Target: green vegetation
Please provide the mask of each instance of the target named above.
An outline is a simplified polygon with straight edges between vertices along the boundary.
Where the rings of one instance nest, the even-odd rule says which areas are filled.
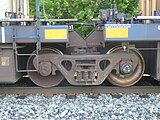
[[[139,2],[139,0],[44,0],[40,0],[40,4],[41,16],[43,16],[43,18],[50,19],[67,19],[76,18],[81,22],[89,23],[92,18],[97,18],[99,14],[99,9],[105,9],[109,8],[111,3],[116,4],[117,4],[118,10],[120,12],[126,13],[128,18],[129,17],[135,15],[139,10],[138,6]],[[83,36],[85,36],[92,27],[86,27],[78,26],[77,29],[82,35]],[[34,16],[35,16],[35,7],[36,3],[34,2],[37,0],[30,0],[30,14]],[[44,1],[44,8],[43,5],[43,1]]]

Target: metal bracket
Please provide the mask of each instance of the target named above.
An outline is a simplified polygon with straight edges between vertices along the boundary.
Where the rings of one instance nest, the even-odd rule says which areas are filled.
[[[121,44],[124,51],[130,52],[129,51],[129,42],[122,42]]]

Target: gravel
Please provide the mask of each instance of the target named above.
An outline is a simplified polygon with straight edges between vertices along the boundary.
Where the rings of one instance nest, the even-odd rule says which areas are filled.
[[[30,120],[31,119],[42,120],[46,119],[59,120],[155,120],[160,119],[160,94],[150,94],[146,95],[130,94],[118,94],[120,95],[102,94],[100,95],[96,98],[91,98],[87,96],[89,95],[84,94],[80,94],[74,99],[66,99],[66,95],[56,95],[52,97],[46,97],[43,95],[30,95],[26,96],[8,95],[0,96],[0,120],[9,120],[26,119]]]

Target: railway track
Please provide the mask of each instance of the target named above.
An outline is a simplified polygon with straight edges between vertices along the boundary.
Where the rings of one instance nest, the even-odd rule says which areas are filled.
[[[121,87],[106,87],[102,86],[90,87],[78,87],[68,86],[66,87],[60,87],[46,88],[48,89],[37,87],[1,87],[0,90],[0,94],[16,94],[20,95],[29,94],[42,94],[46,95],[63,94],[70,94],[68,95],[76,94],[80,94],[84,93],[91,94],[115,94],[122,93],[127,94],[131,93],[134,94],[139,94],[160,93],[160,86],[135,86],[123,88]]]

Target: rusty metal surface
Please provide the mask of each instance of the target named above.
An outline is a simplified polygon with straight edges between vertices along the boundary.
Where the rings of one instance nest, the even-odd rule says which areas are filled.
[[[106,78],[112,70],[119,62],[122,58],[130,59],[136,62],[137,61],[137,57],[133,54],[123,53],[112,53],[114,54],[97,55],[61,55],[51,54],[39,55],[38,60],[41,61],[48,61],[52,62],[63,75],[67,80],[70,84],[75,85],[100,85]],[[86,80],[84,81],[77,82],[75,78],[73,77],[75,73],[75,71],[79,71],[78,70],[75,66],[77,65],[76,61],[79,60],[84,61],[95,60],[95,64],[92,65],[95,67],[95,70],[91,71],[92,72],[96,71],[99,74],[97,78],[92,82]],[[110,61],[110,64],[103,70],[101,69],[99,65],[102,60],[106,60]],[[71,70],[67,70],[64,66],[61,65],[63,61],[70,61],[72,64]],[[35,57],[33,61],[33,64],[36,64],[37,58]],[[90,65],[88,64],[87,64],[88,66]],[[84,65],[83,63],[82,66]]]
[[[102,94],[114,94],[123,93],[127,94],[134,93],[142,94],[153,93],[160,93],[160,86],[135,86],[123,88],[121,87],[106,87],[102,86],[92,87],[73,87],[69,86],[67,87],[56,87],[50,88],[32,87],[1,87],[0,90],[0,94],[32,94],[42,94],[46,95],[62,94],[80,94],[85,93]]]
[[[51,71],[52,73],[51,68],[52,70],[54,66],[50,66],[52,65],[48,62],[46,62],[44,64],[43,60],[39,66],[38,67],[36,62],[34,66],[32,62],[32,61],[34,58],[34,56],[30,56],[30,58],[28,60],[27,66],[27,70],[39,69],[39,72],[28,72],[28,74],[31,80],[37,85],[43,87],[50,87],[58,85],[64,78],[62,74],[58,71],[59,72],[56,72],[58,74],[55,74],[55,72],[57,70],[52,71],[54,72],[54,74],[51,75]],[[55,49],[51,49],[48,48],[44,49],[43,49],[39,51],[39,55],[48,53],[57,54],[62,54],[61,52]],[[47,63],[48,63],[51,65],[47,67],[46,65],[47,65]],[[44,74],[48,74],[49,75],[44,75]],[[42,64],[43,62],[43,66]],[[39,62],[40,64],[40,61]]]
[[[87,47],[86,42],[84,39],[84,38],[81,37],[76,31],[72,30],[70,30],[68,35],[69,39],[69,42],[67,43],[67,47],[76,47],[80,48],[78,47],[82,48],[86,48]]]
[[[138,59],[138,61],[132,64],[136,64],[135,63],[138,65],[133,65],[137,67],[130,73],[132,74],[126,74],[126,75],[122,73],[118,74],[113,71],[109,74],[109,78],[108,76],[110,82],[115,85],[123,87],[131,86],[138,82],[141,78],[143,75],[145,69],[145,65],[143,57],[140,52],[136,49],[130,49],[129,52],[135,54]],[[114,49],[110,52],[113,54],[114,53],[119,53],[117,52],[122,51],[122,48],[119,47]]]

